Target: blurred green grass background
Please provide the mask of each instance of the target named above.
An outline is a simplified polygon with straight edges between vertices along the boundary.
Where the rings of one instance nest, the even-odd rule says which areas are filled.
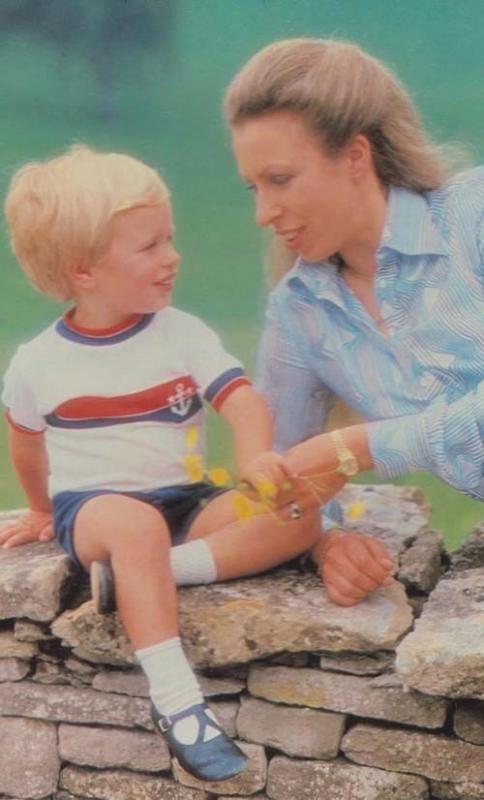
[[[123,50],[113,50],[115,79],[110,88],[113,113],[100,115],[99,86],[89,58],[80,49],[47,39],[34,30],[28,37],[4,25],[0,45],[0,87],[2,106],[0,188],[3,194],[11,173],[26,160],[50,156],[79,140],[100,148],[131,152],[161,170],[172,190],[177,224],[177,242],[183,257],[175,304],[204,318],[221,333],[227,345],[252,371],[266,292],[262,272],[264,238],[252,222],[251,201],[238,178],[219,109],[225,85],[244,60],[263,45],[275,39],[303,35],[344,38],[358,42],[395,69],[416,100],[425,121],[437,139],[458,141],[469,147],[477,164],[483,158],[484,98],[481,33],[484,16],[483,0],[467,0],[462,5],[449,0],[247,0],[173,0],[170,28],[155,46],[140,49],[126,34]],[[4,229],[1,238],[2,278],[0,298],[0,372],[4,371],[13,350],[61,312],[59,306],[31,290],[10,254]],[[432,525],[444,531],[448,547],[454,547],[484,515],[482,504],[458,494],[431,476],[417,473],[395,482],[422,486],[433,508]],[[23,505],[22,495],[8,464],[4,429],[0,434],[0,509]],[[210,415],[211,464],[231,465],[229,437],[222,423]],[[84,13],[93,13],[92,0],[76,0],[76,24],[82,30]],[[124,0],[134,13],[144,13],[155,0]],[[68,9],[74,0],[55,0],[59,9]],[[105,0],[104,13],[110,5],[116,15],[116,5]],[[359,479],[372,482],[372,474]]]

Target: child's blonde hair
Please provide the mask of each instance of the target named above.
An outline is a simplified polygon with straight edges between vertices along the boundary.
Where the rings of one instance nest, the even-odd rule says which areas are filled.
[[[108,224],[116,213],[138,207],[155,205],[169,200],[169,192],[160,175],[146,164],[128,155],[116,153],[97,152],[84,145],[75,145],[63,155],[41,162],[29,162],[17,171],[11,181],[5,203],[5,211],[10,233],[12,248],[24,271],[37,289],[60,300],[67,300],[73,295],[69,277],[71,268],[94,262],[108,242]]]

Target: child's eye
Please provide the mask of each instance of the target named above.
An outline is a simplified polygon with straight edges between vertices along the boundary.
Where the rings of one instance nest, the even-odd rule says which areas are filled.
[[[246,184],[246,190],[250,192],[255,192],[256,190],[256,188],[254,184]]]

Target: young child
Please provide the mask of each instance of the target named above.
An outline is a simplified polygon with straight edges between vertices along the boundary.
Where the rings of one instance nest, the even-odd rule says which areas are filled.
[[[201,320],[169,306],[180,259],[173,242],[174,228],[168,190],[159,175],[145,164],[126,155],[96,152],[78,145],[62,156],[42,163],[26,164],[13,178],[5,204],[13,250],[35,288],[60,300],[72,300],[71,310],[31,341],[17,349],[5,377],[3,400],[7,410],[11,458],[28,499],[29,511],[21,520],[1,533],[0,544],[7,546],[50,537],[52,522],[57,540],[75,562],[87,571],[94,562],[110,561],[114,575],[117,611],[149,682],[154,724],[185,768],[199,779],[222,780],[243,770],[248,759],[223,731],[205,702],[178,638],[176,583],[206,583],[261,571],[310,548],[319,538],[318,510],[302,518],[295,503],[284,526],[268,513],[238,522],[233,505],[233,494],[206,482],[203,469],[204,400],[209,401],[233,429],[238,477],[255,485],[262,476],[280,488],[291,474],[282,458],[271,452],[271,419],[264,401],[253,389],[239,362],[225,352],[217,336]]]

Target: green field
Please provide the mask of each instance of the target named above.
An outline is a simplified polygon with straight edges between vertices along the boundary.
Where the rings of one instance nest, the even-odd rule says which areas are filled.
[[[484,100],[481,35],[484,12],[482,0],[469,0],[459,5],[449,0],[395,0],[392,4],[376,0],[187,0],[176,0],[170,62],[163,62],[155,50],[126,52],[116,65],[116,81],[112,89],[114,112],[110,119],[98,116],[99,93],[91,67],[79,52],[43,41],[39,35],[27,39],[4,30],[0,47],[0,88],[2,99],[2,119],[0,188],[3,192],[11,172],[25,160],[50,155],[79,140],[95,146],[132,152],[161,169],[172,189],[177,223],[177,243],[184,257],[175,300],[179,306],[199,314],[217,328],[235,353],[252,368],[265,294],[261,268],[264,239],[252,223],[251,199],[238,180],[220,113],[221,96],[228,79],[251,53],[270,40],[300,35],[336,36],[357,41],[393,66],[414,95],[427,123],[438,138],[458,140],[473,149],[476,161],[483,158]],[[4,369],[13,349],[59,313],[59,307],[31,291],[12,260],[4,233],[0,242],[2,277],[0,300],[0,371]],[[453,548],[483,515],[482,505],[450,490],[433,477],[419,474],[398,481],[423,486],[434,510],[432,525],[443,530],[449,546]],[[0,507],[6,508],[23,504],[7,462],[4,431],[0,439]],[[210,432],[212,464],[230,464],[227,433],[218,421],[212,420]],[[89,6],[91,0],[77,0],[78,13]],[[141,6],[147,0],[127,0]]]

